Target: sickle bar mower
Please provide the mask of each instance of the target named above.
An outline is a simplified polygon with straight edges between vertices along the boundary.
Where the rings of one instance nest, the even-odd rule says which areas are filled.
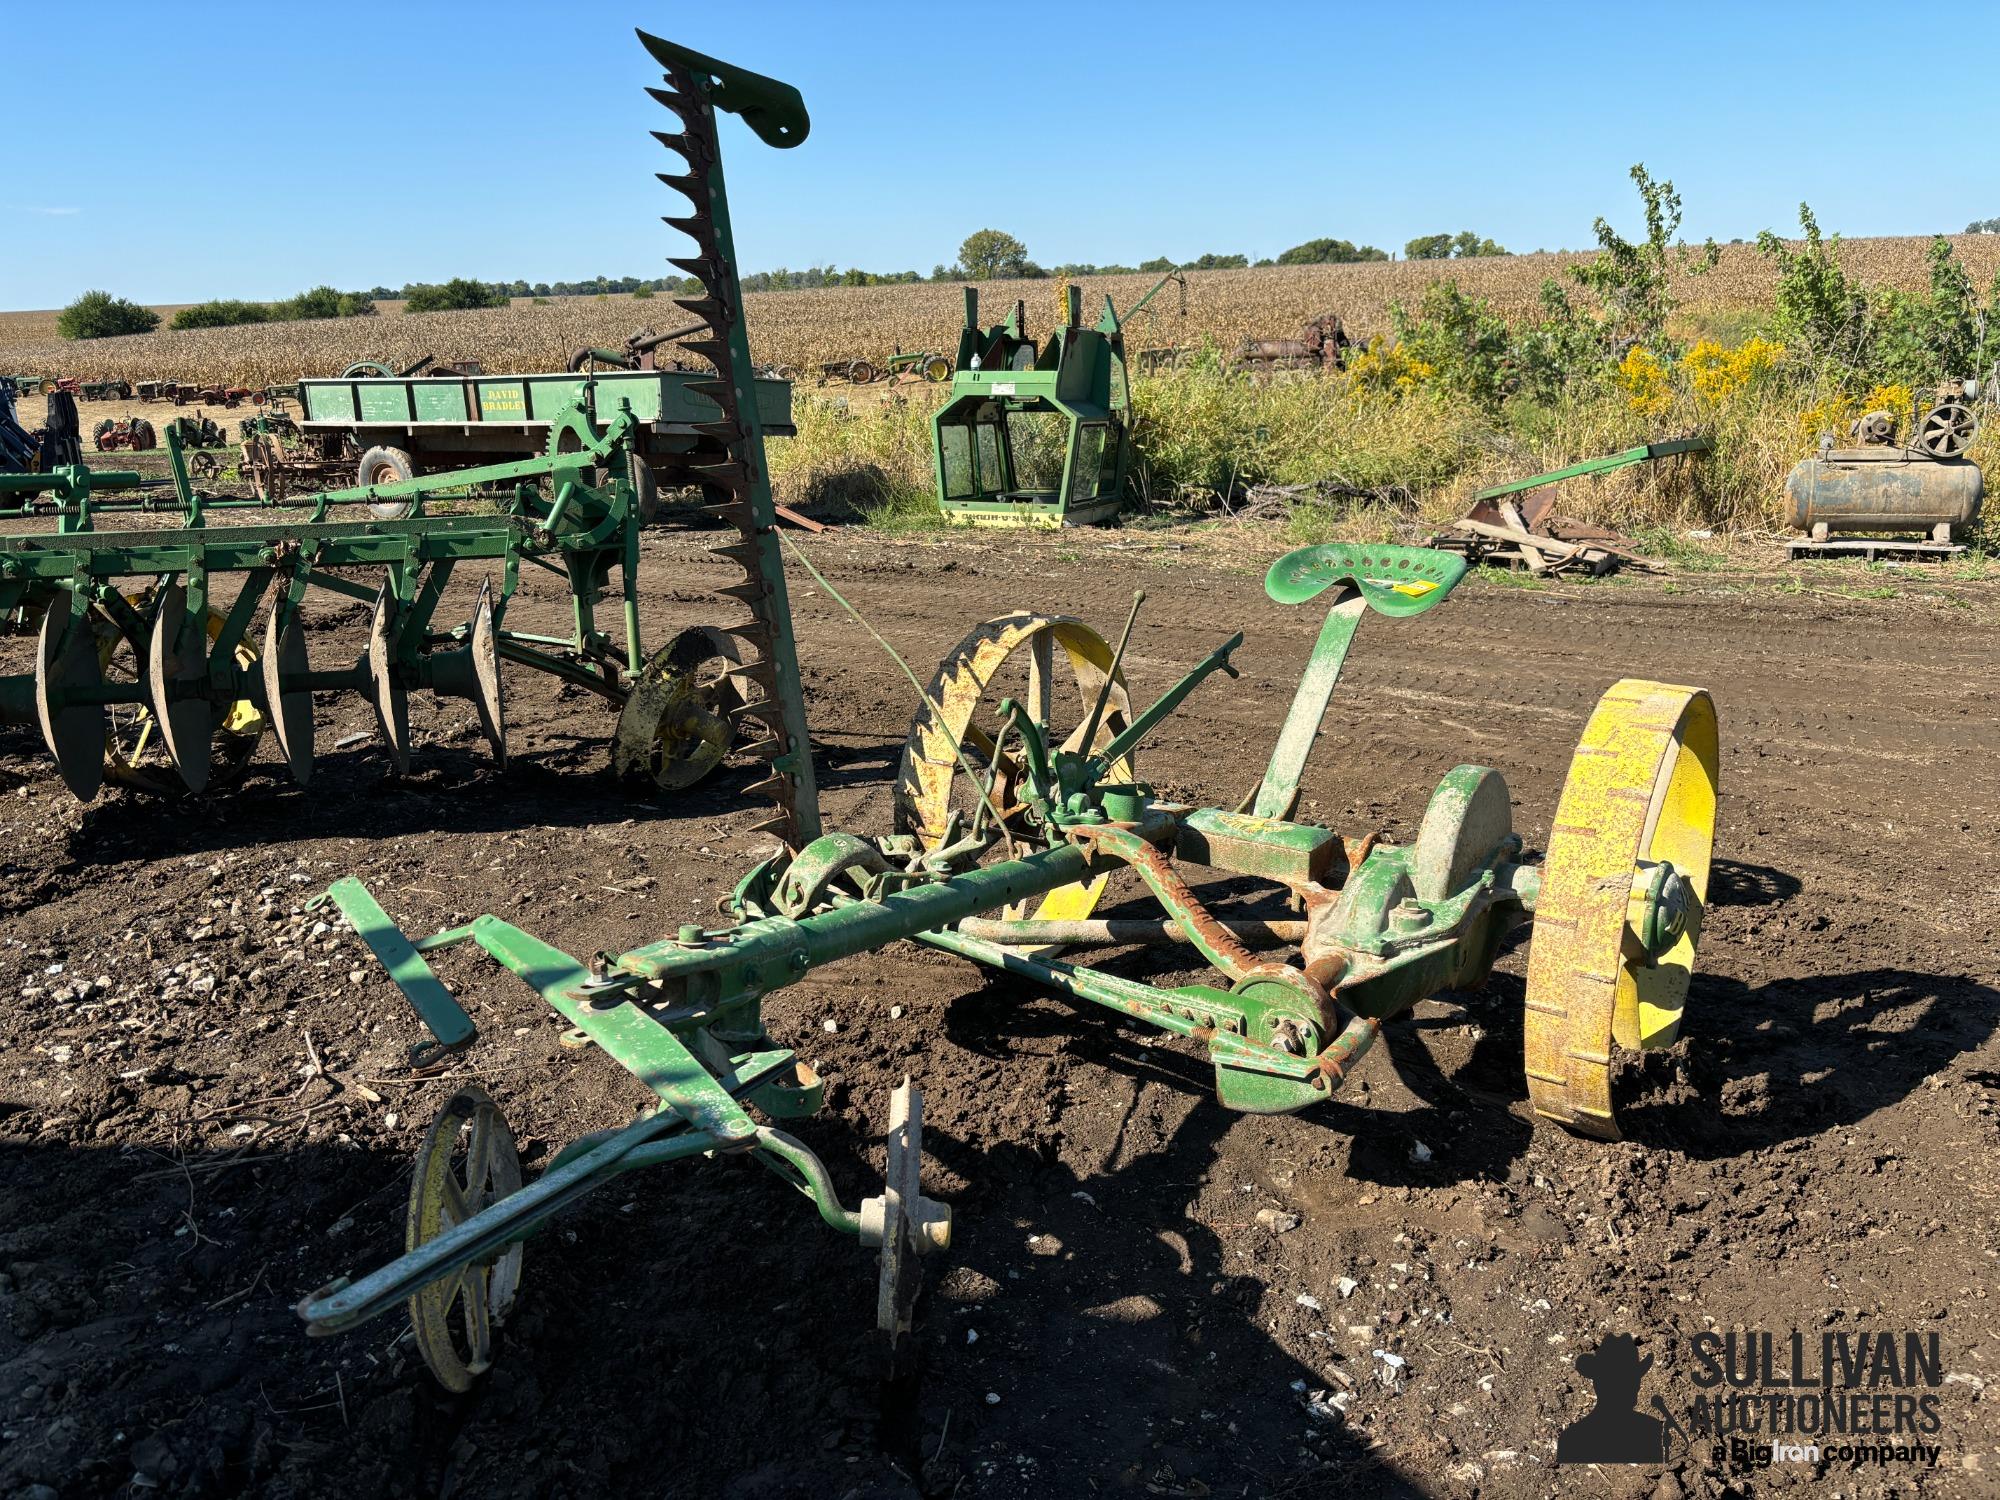
[[[1146,708],[1135,713],[1118,650],[1076,618],[1015,613],[979,627],[944,660],[909,731],[896,792],[895,832],[877,838],[830,832],[754,867],[724,903],[728,925],[685,928],[627,952],[576,959],[491,916],[411,945],[355,881],[330,892],[432,1029],[423,1054],[470,1041],[473,1026],[432,977],[421,953],[469,941],[527,982],[553,1009],[660,1093],[658,1110],[624,1129],[583,1138],[526,1188],[490,1099],[459,1095],[437,1129],[455,1140],[472,1119],[465,1179],[436,1213],[428,1145],[412,1193],[408,1254],[357,1282],[337,1282],[299,1307],[314,1332],[338,1331],[408,1300],[425,1358],[446,1383],[462,1386],[486,1361],[519,1275],[521,1242],[574,1197],[635,1167],[709,1154],[749,1152],[811,1197],[825,1222],[879,1246],[879,1323],[893,1338],[908,1326],[916,1258],[947,1246],[949,1211],[921,1196],[913,1100],[903,1093],[884,1195],[858,1213],[839,1207],[811,1153],[749,1109],[779,1121],[818,1104],[812,1073],[764,1030],[762,998],[817,968],[909,938],[1182,1038],[1212,1063],[1219,1102],[1245,1112],[1291,1112],[1328,1099],[1394,1016],[1428,996],[1481,983],[1510,929],[1533,924],[1525,1018],[1527,1086],[1534,1112],[1589,1135],[1617,1134],[1610,1089],[1616,1052],[1670,1046],[1678,1029],[1708,885],[1717,772],[1717,720],[1705,691],[1626,680],[1606,691],[1582,734],[1542,861],[1526,859],[1499,772],[1465,765],[1446,774],[1408,847],[1294,820],[1307,755],[1363,616],[1409,617],[1443,603],[1465,572],[1463,558],[1418,548],[1325,545],[1281,557],[1265,580],[1271,598],[1296,605],[1326,594],[1332,603],[1266,770],[1239,810],[1199,809],[1158,799],[1134,765],[1145,737],[1211,674],[1233,672],[1234,635]],[[1215,972],[1204,983],[1154,986],[1059,956],[1080,939],[1190,943]],[[1264,880],[1288,894],[1301,922],[1221,922],[1180,874],[1181,862]],[[1131,871],[1159,903],[1161,922],[1095,923],[1090,914],[1117,872]],[[1249,945],[1276,939],[1297,944],[1290,957]]]

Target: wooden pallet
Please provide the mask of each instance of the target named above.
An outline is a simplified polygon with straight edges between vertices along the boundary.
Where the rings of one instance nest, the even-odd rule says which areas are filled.
[[[1817,541],[1802,537],[1788,541],[1788,555],[1791,560],[1815,557],[1858,557],[1865,561],[1942,562],[1965,552],[1967,548],[1961,544],[1921,539],[1841,537]]]

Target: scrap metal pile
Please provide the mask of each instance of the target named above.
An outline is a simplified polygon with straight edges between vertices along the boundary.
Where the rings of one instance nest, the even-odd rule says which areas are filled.
[[[1648,569],[1658,567],[1638,552],[1637,543],[1612,529],[1557,514],[1553,493],[1531,493],[1576,478],[1599,475],[1646,461],[1707,452],[1711,445],[1706,438],[1686,437],[1649,443],[1479,491],[1468,514],[1429,539],[1428,546],[1458,552],[1470,562],[1510,566],[1535,574],[1556,574],[1575,569],[1601,576],[1622,563]]]

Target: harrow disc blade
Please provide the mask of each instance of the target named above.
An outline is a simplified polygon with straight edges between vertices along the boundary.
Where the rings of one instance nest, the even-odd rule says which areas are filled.
[[[397,673],[395,655],[398,601],[385,583],[375,602],[367,653],[372,682],[371,700],[379,731],[399,775],[409,771],[409,737],[408,694]]]
[[[35,679],[37,713],[43,735],[66,787],[82,802],[90,803],[101,789],[108,732],[108,716],[102,703],[69,701],[72,692],[101,687],[102,675],[94,634],[80,621],[72,622],[65,600],[45,611],[40,632]]]
[[[213,707],[205,695],[176,693],[175,682],[204,676],[207,669],[206,634],[200,627],[189,629],[185,587],[177,580],[162,591],[148,648],[147,683],[155,720],[171,763],[190,793],[199,793],[207,786],[210,772],[214,721]]]
[[[285,689],[284,680],[298,681],[310,670],[299,612],[273,609],[268,619],[262,664],[264,688],[274,736],[297,785],[309,785],[314,762],[312,693],[306,688]]]
[[[504,697],[491,584],[483,581],[472,620],[469,636],[476,693],[473,700],[482,728],[499,766],[504,769],[508,762],[504,710]]]

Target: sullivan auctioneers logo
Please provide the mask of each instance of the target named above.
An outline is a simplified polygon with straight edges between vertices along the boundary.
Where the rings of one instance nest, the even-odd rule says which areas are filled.
[[[1938,1334],[1856,1331],[1779,1335],[1756,1332],[1699,1333],[1690,1338],[1694,1395],[1677,1416],[1657,1394],[1640,1410],[1641,1386],[1654,1361],[1630,1334],[1612,1334],[1574,1365],[1596,1390],[1593,1409],[1560,1432],[1557,1464],[1662,1464],[1688,1452],[1714,1467],[1741,1470],[1791,1462],[1816,1466],[1907,1463],[1936,1467],[1942,1445],[1926,1441],[1939,1433],[1943,1377]]]

